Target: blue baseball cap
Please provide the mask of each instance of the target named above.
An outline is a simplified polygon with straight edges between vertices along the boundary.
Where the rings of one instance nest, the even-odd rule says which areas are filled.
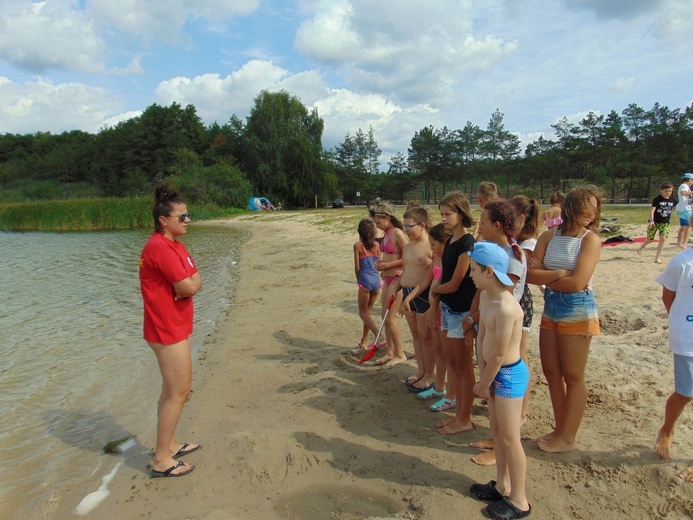
[[[686,173],[683,175],[683,179],[693,179],[693,173]]]
[[[474,261],[483,266],[491,266],[495,275],[502,284],[508,286],[515,286],[514,282],[507,275],[509,260],[507,252],[501,247],[493,242],[483,241],[474,244],[473,249],[467,253]]]

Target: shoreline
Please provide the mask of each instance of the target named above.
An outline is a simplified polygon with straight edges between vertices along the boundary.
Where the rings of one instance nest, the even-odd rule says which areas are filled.
[[[356,364],[359,354],[355,347],[360,335],[351,251],[356,233],[325,232],[311,224],[310,216],[284,212],[280,214],[242,216],[212,223],[250,231],[251,236],[242,247],[237,286],[228,308],[209,341],[204,340],[193,375],[193,396],[183,412],[177,435],[179,442],[199,441],[204,447],[185,459],[197,465],[193,475],[176,479],[150,479],[146,470],[148,457],[139,449],[103,461],[105,472],[122,459],[125,463],[109,486],[111,495],[85,518],[299,519],[391,517],[415,519],[480,518],[483,504],[469,497],[469,484],[495,479],[495,469],[476,466],[469,459],[478,452],[467,444],[489,437],[485,407],[475,400],[473,432],[448,437],[436,433],[434,423],[444,415],[430,412],[400,382],[416,368],[413,360],[384,370]],[[686,518],[693,505],[693,487],[675,476],[690,463],[693,434],[693,414],[685,411],[679,422],[672,461],[661,461],[652,448],[663,415],[664,401],[673,388],[673,368],[666,338],[666,317],[654,279],[675,253],[671,237],[660,266],[653,263],[653,248],[637,257],[634,243],[605,248],[595,276],[595,292],[605,331],[593,340],[587,371],[589,402],[574,452],[556,455],[542,453],[531,440],[549,430],[551,415],[547,389],[539,364],[537,326],[541,305],[535,290],[535,317],[528,348],[534,385],[522,441],[528,458],[528,495],[533,506],[532,518]],[[405,320],[401,320],[406,352],[413,352]],[[151,446],[153,439],[145,438],[140,445]]]

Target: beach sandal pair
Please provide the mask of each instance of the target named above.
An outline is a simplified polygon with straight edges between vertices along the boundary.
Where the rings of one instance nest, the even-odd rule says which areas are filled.
[[[434,382],[429,385],[425,387],[421,387],[421,388],[415,386],[415,384],[419,382],[418,381],[414,383],[410,383],[407,381],[405,381],[405,385],[409,391],[415,393],[419,394],[434,388],[435,387],[435,383]]]
[[[443,398],[429,406],[429,409],[434,412],[440,412],[450,410],[456,407],[456,400],[443,397]]]
[[[490,504],[485,508],[485,512],[494,520],[512,520],[526,517],[530,515],[532,510],[531,506],[530,504],[528,510],[524,511],[520,510],[516,505],[512,503],[508,497],[503,497],[503,498]]]
[[[435,386],[417,394],[417,399],[423,400],[436,399],[444,397],[445,391],[441,392],[436,391]]]
[[[187,465],[183,461],[178,461],[178,463],[164,471],[157,471],[152,469],[149,476],[152,478],[178,477],[187,475],[195,469],[195,464],[190,464],[186,466],[190,467],[185,471],[178,473],[172,473],[174,470]]]
[[[181,447],[172,458],[176,459],[183,456],[187,455],[201,448],[202,447],[199,443],[192,447],[190,443],[184,443]]]
[[[485,512],[492,518],[496,520],[509,520],[527,517],[531,514],[531,504],[528,510],[522,511],[506,497],[499,492],[496,487],[496,481],[492,480],[485,484],[473,484],[470,488],[470,492],[480,501],[492,502],[485,508]]]

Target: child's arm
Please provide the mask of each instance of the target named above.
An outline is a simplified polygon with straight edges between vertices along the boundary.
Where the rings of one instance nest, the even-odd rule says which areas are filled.
[[[656,209],[655,206],[651,206],[650,209],[650,213],[648,223],[648,227],[651,227],[653,224],[654,226],[654,217]]]
[[[666,309],[667,313],[669,313],[674,300],[676,296],[676,291],[673,291],[663,286],[662,291],[662,301]]]
[[[425,314],[425,319],[428,326],[433,329],[437,329],[438,310],[439,304],[439,296],[435,293],[435,289],[439,284],[439,280],[435,279],[431,282],[431,287],[428,298],[430,307]]]
[[[431,268],[422,275],[422,277],[412,289],[408,296],[404,299],[400,307],[400,314],[406,312],[410,312],[409,303],[413,300],[427,288],[431,286],[431,282],[433,278],[432,269],[432,262],[431,264]],[[399,279],[397,281],[399,284]]]
[[[357,282],[358,284],[358,278],[360,270],[360,261],[359,263],[360,255],[360,245],[358,242],[353,245],[354,259],[354,264],[355,274]]]
[[[470,312],[469,316],[471,316],[475,323],[475,324],[479,324],[480,316],[479,305],[480,295],[481,291],[477,290],[473,298],[470,308]],[[465,334],[471,329],[473,330],[474,325],[470,324],[467,318],[462,318],[462,324],[463,330]],[[477,338],[477,344],[479,342]]]
[[[436,294],[450,294],[456,292],[461,284],[463,279],[469,268],[470,262],[470,258],[466,253],[462,253],[458,258],[457,264],[452,277],[449,281],[443,284],[439,284],[436,290]]]
[[[585,290],[593,274],[600,257],[601,251],[601,241],[595,233],[589,233],[583,238],[581,250],[577,259],[575,270],[570,274],[553,283],[548,284],[551,289],[563,292],[576,292]]]
[[[502,366],[506,356],[514,328],[518,319],[509,311],[510,307],[504,304],[498,306],[496,315],[492,319],[492,324],[494,328],[493,341],[492,349],[488,357],[482,356],[485,365],[483,374],[479,378],[479,382],[473,390],[480,396],[485,393],[489,393],[493,380]],[[513,297],[513,303],[517,304]],[[478,340],[477,344],[482,344]],[[483,344],[481,347],[483,353]],[[481,336],[481,329],[479,333]]]
[[[526,282],[538,285],[548,285],[564,277],[569,275],[570,271],[562,269],[550,270],[546,270],[543,265],[543,260],[549,243],[554,234],[554,230],[550,230],[543,233],[539,238],[532,254],[528,261],[528,269],[526,277]]]

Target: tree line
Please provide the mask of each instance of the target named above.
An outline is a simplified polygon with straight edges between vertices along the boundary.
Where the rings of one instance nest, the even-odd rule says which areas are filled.
[[[382,168],[380,150],[373,128],[345,134],[344,140],[331,150],[322,148],[324,122],[315,109],[310,110],[286,91],[274,92],[262,91],[255,99],[249,115],[244,121],[233,114],[225,124],[204,125],[193,105],[148,106],[141,115],[95,133],[79,131],[0,136],[0,202],[63,198],[143,196],[151,194],[153,185],[166,180],[181,190],[191,202],[204,202],[226,207],[244,207],[251,195],[265,196],[288,207],[312,207],[316,196],[323,202],[339,196],[355,204],[377,196],[398,201],[415,199],[432,204],[451,188],[473,193],[480,180],[493,180],[507,196],[519,192],[545,199],[551,191],[586,182],[601,185],[609,199],[650,198],[663,180],[678,180],[680,174],[691,169],[693,141],[693,105],[682,110],[655,105],[648,111],[632,103],[620,113],[613,110],[606,115],[590,113],[575,125],[564,118],[554,125],[554,139],[539,138],[521,150],[519,138],[505,128],[503,113],[496,109],[484,129],[468,120],[460,130],[427,126],[414,133],[406,152],[397,152]]]

